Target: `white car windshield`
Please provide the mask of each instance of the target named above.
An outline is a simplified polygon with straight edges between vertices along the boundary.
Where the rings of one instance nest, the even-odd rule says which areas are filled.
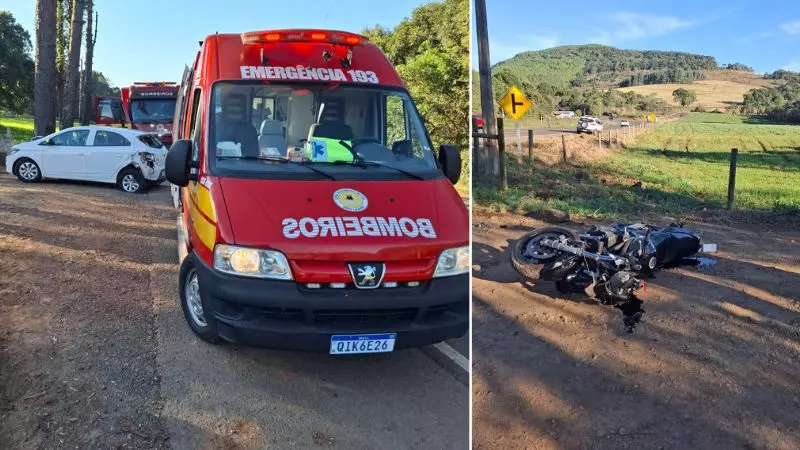
[[[431,178],[441,175],[431,145],[418,114],[409,96],[402,90],[373,87],[314,84],[266,84],[254,82],[218,82],[212,89],[210,131],[210,163],[213,170],[223,171],[230,176],[247,176],[291,178],[293,174],[309,175],[314,172],[350,179]]]

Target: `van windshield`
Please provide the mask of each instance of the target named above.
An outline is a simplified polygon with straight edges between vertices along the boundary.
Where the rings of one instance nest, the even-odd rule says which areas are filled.
[[[432,179],[441,176],[432,147],[410,97],[402,90],[363,86],[306,84],[264,84],[260,82],[217,82],[212,90],[209,136],[211,155],[209,162],[211,170],[219,175],[263,178],[342,179]]]

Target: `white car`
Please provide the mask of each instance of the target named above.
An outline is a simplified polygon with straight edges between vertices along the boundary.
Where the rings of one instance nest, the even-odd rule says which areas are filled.
[[[576,130],[577,134],[584,133],[595,133],[599,132],[603,130],[603,126],[601,121],[597,118],[588,116],[582,116],[577,124],[577,128]]]
[[[623,119],[620,123],[620,126],[623,127],[629,127],[630,125],[629,121],[627,119]]]
[[[80,126],[66,129],[50,135],[14,145],[6,157],[6,167],[8,172],[16,176],[23,182],[36,182],[44,178],[82,180],[117,184],[125,192],[138,193],[165,180],[164,167],[167,150],[154,134],[123,128],[99,126]]]

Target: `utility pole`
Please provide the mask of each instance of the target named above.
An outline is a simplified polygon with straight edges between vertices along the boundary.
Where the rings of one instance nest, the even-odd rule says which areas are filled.
[[[485,0],[475,0],[476,32],[478,48],[481,104],[482,116],[484,122],[485,132],[491,135],[496,134],[497,130],[495,120],[489,47],[486,8]],[[493,139],[486,139],[486,144],[488,148],[489,164],[493,176],[498,176],[500,172],[498,150]]]

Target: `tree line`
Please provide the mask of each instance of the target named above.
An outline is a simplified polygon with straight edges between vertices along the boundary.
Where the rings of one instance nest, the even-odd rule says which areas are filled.
[[[750,66],[740,63],[731,63],[723,66],[720,68],[727,70],[745,71],[750,72],[754,72],[754,69]]]
[[[413,10],[411,17],[403,19],[393,30],[378,25],[366,29],[361,32],[382,49],[406,83],[410,92],[435,144],[458,144],[463,152],[468,152],[469,96],[469,0],[445,0],[425,4]]]
[[[638,73],[631,75],[629,79],[621,81],[619,87],[626,87],[655,84],[689,84],[695,81],[702,80],[706,78],[705,72],[701,70],[668,69],[647,73]]]
[[[32,67],[26,72],[26,76],[33,79],[32,87],[19,95],[21,99],[16,107],[6,109],[15,113],[33,112],[36,135],[45,135],[54,132],[59,120],[61,129],[73,126],[77,122],[88,125],[93,117],[93,96],[98,95],[110,95],[118,93],[104,76],[93,68],[94,50],[97,39],[99,13],[94,10],[94,0],[36,0],[35,35],[35,53]],[[31,37],[26,34],[25,52],[29,53]]]
[[[800,73],[784,70],[779,70],[764,76],[768,79],[779,80],[783,82],[776,87],[771,87],[752,89],[744,94],[742,109],[744,113],[762,115],[773,120],[792,123],[800,123]]]

